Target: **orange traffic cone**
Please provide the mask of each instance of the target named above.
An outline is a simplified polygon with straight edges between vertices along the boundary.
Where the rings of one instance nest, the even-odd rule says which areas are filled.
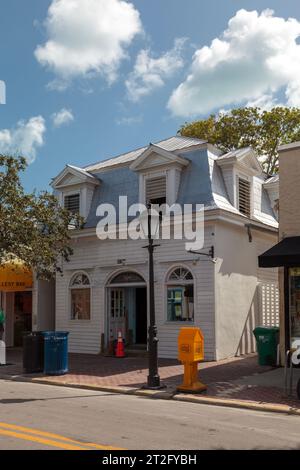
[[[123,340],[121,331],[119,331],[118,334],[118,339],[116,348],[115,352],[115,356],[119,358],[121,358],[125,357],[124,343]]]

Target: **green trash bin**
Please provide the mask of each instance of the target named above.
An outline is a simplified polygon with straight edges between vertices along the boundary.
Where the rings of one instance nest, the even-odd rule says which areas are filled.
[[[275,366],[277,361],[277,348],[279,341],[279,327],[267,327],[259,326],[254,329],[253,332],[257,342],[258,358],[259,365],[268,365]]]

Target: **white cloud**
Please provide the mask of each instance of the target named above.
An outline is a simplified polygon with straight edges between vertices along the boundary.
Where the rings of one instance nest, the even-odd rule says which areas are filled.
[[[282,103],[278,102],[278,100],[274,95],[270,94],[260,95],[259,97],[254,99],[247,102],[245,106],[250,107],[257,107],[263,110],[269,111],[270,110],[275,107],[282,106],[286,106]]]
[[[35,160],[37,149],[44,144],[44,134],[46,130],[45,121],[42,116],[31,117],[28,121],[19,121],[14,129],[6,129],[0,130],[0,153],[5,154],[19,154],[25,157],[30,164]]]
[[[139,116],[126,116],[116,119],[116,123],[119,125],[126,125],[128,126],[141,123],[143,120],[143,116],[141,115],[137,115]]]
[[[101,72],[109,81],[115,80],[117,70],[120,63],[126,56],[126,48],[132,41],[136,34],[140,33],[142,29],[139,13],[132,4],[122,0],[52,0],[45,23],[48,39],[46,43],[37,47],[35,53],[37,60],[57,75],[51,86],[57,89],[64,89],[74,77],[88,77]]]
[[[188,77],[172,93],[167,107],[177,116],[191,116],[205,114],[222,107],[260,100],[267,96],[269,102],[276,101],[275,94],[281,89],[285,90],[286,104],[290,106],[300,106],[300,47],[297,43],[297,39],[300,35],[300,22],[293,18],[287,19],[275,17],[272,10],[265,10],[260,14],[256,11],[247,11],[243,9],[237,12],[234,17],[229,20],[228,27],[219,38],[215,38],[209,46],[205,46],[195,52]]]
[[[184,63],[182,56],[182,51],[186,38],[179,38],[175,40],[174,47],[160,56],[156,58],[151,57],[150,49],[144,49],[140,51],[136,59],[133,71],[131,73],[125,83],[129,99],[136,102],[142,97],[150,94],[154,90],[161,87],[165,84],[166,79],[170,78],[176,71],[183,67]]]
[[[62,108],[59,112],[55,113],[53,113],[51,117],[53,122],[54,127],[60,127],[63,125],[65,125],[73,121],[74,121],[74,116],[71,110],[70,109]]]

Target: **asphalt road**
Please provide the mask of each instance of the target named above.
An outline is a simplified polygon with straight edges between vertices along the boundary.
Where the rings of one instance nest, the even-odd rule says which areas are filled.
[[[0,449],[100,449],[105,448],[144,449],[267,449],[300,448],[300,417],[273,413],[259,412],[164,400],[160,400],[45,385],[15,382],[0,380]]]

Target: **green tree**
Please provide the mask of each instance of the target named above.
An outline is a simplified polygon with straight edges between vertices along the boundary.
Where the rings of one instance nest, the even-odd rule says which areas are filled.
[[[270,175],[276,173],[278,169],[278,146],[300,140],[300,108],[276,107],[268,111],[255,107],[235,108],[228,113],[211,114],[207,119],[195,121],[191,123],[185,123],[178,132],[183,136],[195,137],[206,140],[211,143],[216,145],[225,152],[235,149],[251,146],[256,151],[259,158],[266,173]]]
[[[17,257],[33,270],[39,278],[50,279],[58,272],[62,272],[62,261],[69,261],[72,251],[70,244],[70,225],[79,227],[82,223],[81,217],[71,213],[60,206],[56,196],[46,191],[39,193],[25,193],[20,178],[20,173],[24,171],[27,166],[25,158],[0,155],[0,264]]]

